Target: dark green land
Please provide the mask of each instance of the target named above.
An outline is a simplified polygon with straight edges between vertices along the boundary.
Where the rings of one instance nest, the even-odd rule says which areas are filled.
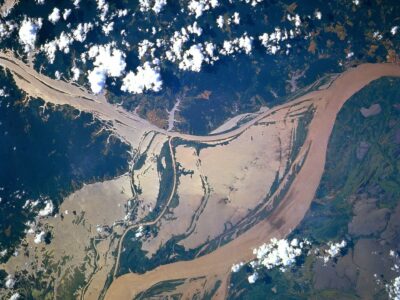
[[[399,202],[400,198],[400,88],[400,79],[382,78],[370,84],[347,101],[339,113],[329,142],[325,170],[316,197],[304,219],[289,238],[309,238],[316,247],[330,241],[340,241],[346,238],[348,245],[339,258],[335,259],[326,266],[313,255],[308,256],[305,260],[284,273],[277,270],[262,270],[258,281],[251,286],[247,281],[247,276],[253,272],[249,266],[232,276],[229,299],[358,299],[366,295],[373,295],[373,299],[387,299],[388,295],[384,289],[384,283],[390,282],[397,274],[391,270],[396,260],[389,256],[389,250],[394,249],[396,254],[400,240]],[[382,112],[365,118],[360,111],[361,107],[368,108],[374,104],[379,104]],[[380,279],[382,284],[378,285],[375,279]]]

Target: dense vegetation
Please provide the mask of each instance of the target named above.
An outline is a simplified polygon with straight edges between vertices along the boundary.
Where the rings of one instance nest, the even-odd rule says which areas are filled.
[[[129,156],[128,151],[130,147],[111,135],[108,130],[101,130],[104,124],[93,119],[92,115],[85,113],[81,113],[67,106],[57,107],[50,105],[45,106],[43,101],[39,99],[30,99],[29,103],[24,103],[25,95],[19,91],[12,79],[11,74],[0,71],[0,85],[8,96],[0,97],[0,132],[1,136],[0,159],[1,163],[0,174],[0,197],[1,201],[0,210],[0,246],[1,250],[15,245],[22,236],[26,221],[31,220],[36,213],[28,208],[23,208],[26,199],[40,200],[37,209],[42,207],[44,199],[50,198],[56,207],[60,204],[63,198],[75,190],[80,188],[83,184],[114,177],[127,171]]]
[[[289,238],[309,238],[317,246],[329,241],[348,240],[349,247],[344,254],[357,256],[359,251],[357,245],[360,241],[373,243],[384,240],[387,245],[377,249],[382,256],[389,256],[388,249],[397,245],[399,232],[394,229],[390,233],[390,239],[386,239],[393,220],[397,218],[395,210],[400,199],[399,169],[400,143],[400,80],[391,78],[382,78],[372,83],[348,100],[338,115],[328,146],[326,167],[316,197],[304,219]],[[353,286],[324,288],[315,286],[319,276],[327,276],[333,270],[339,274],[344,264],[349,269],[353,268],[354,262],[340,258],[327,267],[321,267],[321,260],[312,255],[284,273],[278,270],[263,270],[260,274],[260,279],[254,284],[250,285],[246,277],[253,272],[250,267],[245,267],[232,276],[233,287],[230,291],[230,298],[247,299],[354,299],[359,298],[362,292],[357,285],[357,278],[344,278]],[[380,230],[374,231],[369,229],[377,222],[371,217],[360,231],[368,234],[358,233],[349,229],[355,217],[355,205],[364,205],[370,199],[376,199],[376,206],[370,215],[361,215],[361,218],[367,218],[377,211],[387,210],[387,217],[379,222],[383,223]],[[381,111],[375,115],[365,117],[360,113],[360,108],[369,108],[374,104],[379,104]],[[380,278],[383,282],[389,282],[393,275],[388,266],[383,268]],[[373,296],[377,299],[388,298],[384,287],[374,283],[379,291]],[[359,269],[364,269],[367,275],[371,276],[369,266],[359,265]],[[372,264],[374,256],[371,250],[367,255]],[[332,281],[344,280],[333,277]]]

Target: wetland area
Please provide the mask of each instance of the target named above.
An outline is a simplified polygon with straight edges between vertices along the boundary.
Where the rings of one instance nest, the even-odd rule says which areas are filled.
[[[384,76],[400,76],[400,67],[389,64],[365,64],[343,73],[325,87],[310,91],[288,103],[267,110],[239,127],[223,133],[209,136],[194,136],[145,128],[146,122],[141,125],[135,122],[135,127],[141,127],[145,134],[135,142],[125,146],[125,154],[132,147],[133,157],[130,170],[119,178],[86,185],[66,198],[61,204],[57,218],[37,219],[36,228],[45,228],[51,233],[53,241],[47,248],[36,244],[32,237],[25,238],[19,249],[24,255],[11,258],[5,266],[8,273],[15,273],[34,255],[34,261],[40,261],[36,293],[42,293],[41,286],[50,284],[54,290],[44,292],[63,297],[67,294],[84,298],[129,299],[142,293],[154,293],[154,285],[177,280],[170,288],[157,289],[163,296],[200,294],[224,298],[228,292],[231,265],[241,261],[247,262],[253,259],[252,249],[272,237],[284,238],[299,224],[307,229],[307,212],[316,192],[321,193],[320,181],[323,174],[328,143],[337,115],[345,103],[372,81]],[[127,129],[119,131],[118,119],[110,120],[100,101],[95,101],[88,106],[86,99],[63,94],[64,100],[72,99],[69,105],[78,104],[80,117],[86,113],[93,114],[106,123],[98,131],[107,130],[109,136],[119,136],[126,140]],[[373,104],[360,102],[358,110],[360,120],[372,118],[361,115],[360,110]],[[351,225],[352,231],[365,230],[356,220]],[[23,77],[22,68],[11,69],[12,74]],[[363,159],[366,151],[358,149],[355,159]],[[26,276],[37,271],[32,261],[32,271],[25,270]],[[66,250],[64,244],[74,245],[74,249]],[[371,209],[361,207],[356,211],[367,212]],[[128,112],[117,114],[126,119]],[[368,204],[372,207],[377,204],[372,199]],[[262,183],[251,179],[263,177]],[[48,87],[43,85],[46,89],[39,92],[44,96]],[[30,107],[37,100],[29,100]],[[26,83],[17,81],[21,88]],[[120,175],[127,169],[119,168]],[[349,113],[343,114],[338,118],[345,118]],[[396,102],[392,110],[396,113]]]
[[[392,0],[287,1],[283,0],[142,0],[138,1],[76,0],[0,0],[0,299],[21,300],[77,299],[81,300],[184,299],[362,299],[373,300],[400,299],[400,55],[400,2]]]

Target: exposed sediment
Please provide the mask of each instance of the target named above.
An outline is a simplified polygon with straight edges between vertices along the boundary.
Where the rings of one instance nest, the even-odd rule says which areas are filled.
[[[253,259],[252,249],[273,237],[282,238],[288,235],[302,220],[312,201],[324,170],[328,142],[338,113],[345,102],[353,95],[372,81],[384,76],[400,76],[400,66],[393,64],[364,64],[343,73],[326,89],[310,92],[290,102],[272,108],[239,127],[227,132],[210,136],[197,136],[165,131],[154,126],[132,113],[108,103],[104,96],[93,95],[81,88],[61,81],[50,79],[36,72],[22,62],[3,52],[0,56],[0,64],[11,71],[17,84],[28,96],[41,98],[47,102],[57,105],[70,105],[79,110],[89,112],[105,122],[123,139],[129,142],[133,147],[137,147],[142,136],[148,131],[160,132],[170,138],[177,137],[186,141],[216,143],[230,140],[262,123],[276,122],[280,115],[288,116],[294,106],[313,105],[314,111],[303,144],[292,165],[300,166],[294,177],[285,188],[281,185],[280,189],[285,191],[278,204],[268,216],[228,243],[207,254],[191,260],[162,265],[141,275],[132,273],[126,274],[116,278],[107,291],[106,299],[130,299],[161,281],[203,277],[212,281],[221,280],[222,284],[214,296],[223,299],[226,295],[226,286],[232,264]],[[281,118],[276,126],[276,132],[288,130],[285,118]],[[222,162],[216,168],[226,168],[226,162]]]

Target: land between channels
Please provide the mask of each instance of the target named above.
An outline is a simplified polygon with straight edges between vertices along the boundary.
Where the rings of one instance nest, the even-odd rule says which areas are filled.
[[[36,72],[20,61],[3,52],[0,56],[0,65],[11,71],[18,86],[30,96],[42,98],[45,102],[57,105],[70,105],[79,110],[92,113],[101,120],[109,122],[112,130],[135,148],[144,132],[151,131],[159,132],[171,138],[177,137],[186,141],[211,142],[227,140],[244,132],[259,123],[274,119],[274,114],[280,110],[284,111],[303,102],[310,102],[316,110],[309,125],[306,138],[301,149],[304,159],[302,165],[282,199],[270,215],[231,241],[212,252],[189,261],[180,261],[160,266],[143,274],[128,273],[114,279],[106,294],[105,299],[132,299],[140,293],[163,281],[204,277],[212,281],[220,280],[221,284],[213,297],[223,300],[226,296],[227,286],[232,264],[251,261],[254,257],[253,249],[272,238],[284,238],[301,222],[313,199],[324,170],[328,142],[338,113],[348,99],[372,81],[385,76],[400,76],[400,66],[395,64],[362,64],[339,75],[327,89],[313,91],[287,103],[274,107],[235,129],[224,133],[208,136],[197,136],[166,131],[159,129],[132,113],[107,103],[104,96],[95,96],[80,88],[64,82],[51,79]]]
[[[193,278],[201,276],[222,278],[223,283],[214,297],[224,299],[226,295],[227,280],[232,265],[241,261],[247,262],[254,258],[252,249],[274,237],[283,238],[289,234],[302,220],[312,201],[324,170],[328,142],[338,113],[345,102],[353,95],[372,81],[384,76],[400,76],[400,66],[388,64],[365,64],[349,70],[337,78],[326,90],[312,92],[282,106],[292,105],[306,99],[312,99],[317,108],[313,119],[309,127],[307,138],[304,144],[309,146],[309,151],[303,165],[280,204],[267,219],[262,221],[234,240],[211,253],[193,260],[164,265],[142,275],[136,274],[125,274],[114,281],[107,292],[106,299],[131,299],[139,293],[148,289],[155,284],[162,281],[185,278]],[[257,118],[253,124],[267,117],[264,115]]]

